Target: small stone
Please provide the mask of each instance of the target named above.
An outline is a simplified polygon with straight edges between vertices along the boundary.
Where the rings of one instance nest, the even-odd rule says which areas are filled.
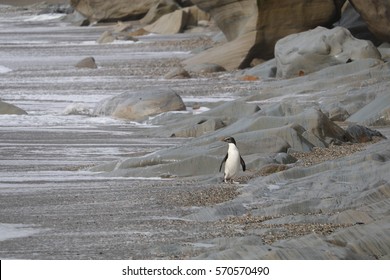
[[[96,64],[95,59],[92,57],[87,57],[78,62],[75,66],[77,68],[87,68],[94,69],[98,68]]]

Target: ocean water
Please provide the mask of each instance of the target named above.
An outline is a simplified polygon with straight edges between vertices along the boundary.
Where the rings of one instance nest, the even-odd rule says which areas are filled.
[[[162,88],[169,87],[180,93],[185,103],[198,102],[204,105],[199,109],[194,111],[189,105],[187,114],[198,114],[208,110],[207,104],[235,99],[230,95],[232,84],[212,79],[164,80],[163,75],[171,69],[170,61],[183,59],[191,55],[190,51],[165,44],[169,41],[184,40],[197,35],[185,34],[170,37],[153,34],[141,37],[138,42],[116,41],[110,44],[101,45],[95,42],[108,26],[75,27],[61,20],[64,15],[58,14],[35,15],[27,12],[9,12],[0,6],[0,98],[27,111],[28,115],[0,115],[0,192],[13,191],[34,184],[40,180],[46,182],[90,180],[95,176],[87,170],[91,166],[132,156],[139,156],[164,148],[180,144],[183,139],[143,138],[142,132],[153,127],[146,122],[140,123],[90,115],[97,103],[106,98],[126,92],[132,92],[152,87]],[[78,69],[73,66],[86,56],[94,56],[99,69]],[[165,42],[164,47],[159,47],[159,42]],[[145,180],[141,174],[136,179]],[[216,85],[223,90],[215,91]]]
[[[157,176],[152,178],[144,178],[141,174],[134,178],[116,178],[101,176],[89,171],[90,167],[108,162],[145,154],[181,143],[179,139],[143,138],[141,132],[153,127],[145,123],[139,123],[105,117],[93,116],[89,114],[99,101],[126,91],[134,91],[159,81],[149,76],[129,74],[131,67],[142,67],[142,60],[178,58],[188,56],[188,51],[143,51],[145,45],[152,41],[151,36],[146,43],[118,42],[108,45],[99,45],[95,41],[107,27],[75,27],[61,21],[62,15],[35,15],[25,12],[21,13],[10,12],[3,6],[0,11],[0,99],[26,110],[28,115],[0,115],[0,195],[30,192],[51,191],[64,187],[77,190],[81,185],[94,186],[105,181],[109,182],[150,181],[163,180]],[[0,240],[23,237],[41,232],[32,225],[5,222],[0,218]],[[94,56],[100,68],[92,70],[78,69],[73,66],[85,56]]]

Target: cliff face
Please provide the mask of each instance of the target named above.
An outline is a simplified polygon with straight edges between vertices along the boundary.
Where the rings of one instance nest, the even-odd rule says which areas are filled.
[[[228,41],[225,45],[210,49],[183,62],[188,65],[206,63],[210,62],[221,65],[228,70],[249,67],[254,58],[269,59],[274,56],[274,46],[278,40],[288,35],[312,29],[318,26],[331,27],[340,17],[345,0],[224,0],[192,0],[192,3],[211,15],[217,26],[221,29]],[[88,18],[90,22],[99,21],[109,21],[121,19],[137,19],[142,17],[153,7],[160,3],[165,2],[176,5],[181,1],[167,0],[113,0],[109,1],[97,0],[70,0],[71,5],[78,11]],[[350,2],[366,23],[370,31],[381,41],[390,41],[390,0],[351,0]]]
[[[228,69],[240,68],[244,68],[249,66],[253,58],[257,58],[268,59],[273,57],[274,47],[276,41],[290,34],[304,31],[319,26],[329,26],[338,18],[341,5],[343,1],[325,0],[327,1],[317,0],[304,1],[298,0],[282,0],[278,1],[266,0],[239,0],[235,1],[227,0],[216,0],[212,1],[200,0],[192,0],[201,9],[211,14],[217,25],[223,32],[229,42],[225,45],[217,49],[212,49],[195,57],[187,61],[188,64],[193,64],[196,60],[205,61],[211,61],[221,65]]]

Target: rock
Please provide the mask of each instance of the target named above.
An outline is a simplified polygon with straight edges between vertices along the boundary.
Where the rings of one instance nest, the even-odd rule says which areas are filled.
[[[185,61],[186,64],[196,64],[209,62],[218,64],[229,70],[240,68],[246,68],[250,66],[252,60],[256,58],[269,59],[273,57],[275,43],[280,39],[290,34],[304,31],[319,25],[330,26],[337,18],[340,7],[340,1],[328,1],[314,0],[309,3],[304,3],[300,0],[265,1],[247,0],[241,1],[221,0],[193,0],[194,4],[204,11],[210,14],[218,26],[223,32],[229,42],[221,46],[218,46],[195,56]]]
[[[358,39],[369,40],[375,44],[373,45],[378,45],[379,41],[372,32],[368,29],[367,23],[363,20],[361,16],[347,0],[342,9],[341,19],[333,25],[335,26],[339,26],[343,27],[347,29],[351,32],[352,36]]]
[[[262,175],[263,176],[268,176],[268,175],[283,171],[287,170],[288,168],[289,167],[283,164],[270,164],[268,165],[267,165],[262,168],[261,168],[260,172]]]
[[[327,144],[334,143],[347,142],[351,140],[346,132],[339,126],[330,120],[322,111],[318,110],[308,110],[303,113],[292,117],[293,119],[300,118],[297,122],[304,127],[308,133],[313,135],[321,141]]]
[[[370,223],[375,221],[375,218],[370,216],[369,212],[364,211],[350,210],[346,210],[342,212],[334,215],[331,219],[334,223],[343,224],[365,224]]]
[[[296,158],[286,153],[277,153],[274,158],[275,162],[281,164],[289,164],[294,163],[298,160]]]
[[[183,9],[188,15],[187,26],[202,26],[206,27],[209,26],[211,17],[210,16],[209,14],[203,11],[196,6],[192,6]]]
[[[389,15],[390,13],[390,2],[387,0],[367,0],[369,1],[361,0],[352,0],[349,1],[362,17],[367,24],[370,31],[378,38],[386,42],[390,42],[390,19]]]
[[[167,73],[164,77],[166,79],[183,79],[190,78],[190,73],[189,75],[188,71],[181,67],[179,67],[174,69],[173,69]]]
[[[252,47],[255,43],[255,31],[241,36],[238,38],[226,43],[219,46],[214,47],[210,48],[183,61],[183,65],[189,66],[198,64],[211,63],[219,65],[227,70],[231,70],[239,68],[246,68],[247,64],[244,61]]]
[[[378,50],[381,54],[383,60],[385,61],[389,61],[390,57],[390,44],[388,43],[385,43],[381,44],[378,48]]]
[[[109,1],[101,0],[71,0],[70,3],[74,8],[77,11],[83,15],[88,19],[90,23],[102,21],[112,21],[123,20],[140,19],[145,16],[149,9],[155,5],[160,1],[156,0],[113,0]]]
[[[142,28],[141,28],[139,29],[138,29],[129,33],[129,35],[134,36],[142,36],[150,34],[151,33]]]
[[[344,108],[337,106],[330,110],[329,113],[329,119],[332,121],[344,121],[350,116],[347,110]]]
[[[167,0],[163,1],[160,1],[155,5],[151,7],[147,13],[140,21],[143,24],[150,24],[156,21],[161,17],[166,14],[173,12],[179,8],[179,6],[175,1],[171,0]]]
[[[262,78],[275,78],[276,76],[276,63],[275,59],[271,59],[271,60],[265,62],[248,69],[243,70],[236,76],[241,79],[246,76],[252,76]]]
[[[347,127],[346,132],[353,138],[354,142],[361,143],[372,141],[374,136],[378,137],[385,138],[379,131],[370,129],[370,128],[360,125],[356,124],[352,124]]]
[[[257,113],[260,109],[257,105],[235,100],[234,102],[227,102],[209,110],[197,115],[189,114],[181,115],[179,119],[175,116],[169,115],[162,115],[151,120],[150,123],[159,127],[150,131],[151,136],[162,136],[169,137],[179,131],[186,131],[190,128],[200,125],[207,126],[215,120],[217,123],[221,121],[223,122],[224,126],[228,126],[236,122],[241,118],[245,118]],[[204,124],[205,122],[209,122],[208,124]],[[221,137],[220,135],[215,137]]]
[[[134,93],[126,93],[101,101],[96,107],[94,111],[94,115],[101,115],[112,116],[116,118],[139,121],[151,116],[170,111],[178,111],[187,110],[180,96],[173,91],[153,89],[155,90],[152,90]]]
[[[332,29],[327,29],[322,27],[318,27],[313,30],[308,31],[297,34],[290,35],[278,41],[275,47],[275,54],[277,69],[277,77],[288,78],[295,77],[308,74],[322,69],[331,66],[369,58],[380,59],[381,57],[379,52],[371,42],[357,39],[353,37],[347,29],[341,27],[337,27]]]
[[[188,15],[184,10],[177,10],[173,12],[165,15],[161,17],[155,22],[149,25],[143,27],[143,29],[151,33],[164,34],[174,34],[181,33],[184,29],[187,23]]]
[[[64,19],[64,21],[69,22],[73,25],[76,26],[89,26],[91,23],[85,16],[77,11],[75,11],[71,14],[67,14]]]
[[[98,38],[97,42],[100,44],[104,44],[111,43],[115,41],[115,37],[111,31],[106,31],[104,32],[103,32],[101,36]]]
[[[177,131],[172,134],[172,136],[177,137],[198,137],[210,132],[212,132],[224,127],[225,127],[225,125],[221,119],[215,118],[217,119],[200,120],[196,125]]]
[[[16,106],[6,102],[0,100],[0,115],[10,114],[13,115],[26,115],[27,113],[26,111]]]
[[[390,123],[390,96],[386,89],[382,89],[376,98],[350,116],[346,121],[360,123],[366,125],[376,126],[389,125]]]
[[[221,72],[226,71],[223,67],[217,64],[211,63],[205,63],[201,64],[197,64],[189,66],[186,66],[185,69],[190,72],[193,72],[203,74],[210,73]]]
[[[75,66],[77,68],[87,68],[94,69],[98,68],[96,64],[95,59],[92,57],[87,57],[78,62]]]
[[[236,100],[231,102],[226,102],[204,113],[204,115],[216,117],[224,117],[223,120],[226,124],[231,124],[243,118],[249,117],[254,115],[260,112],[261,108],[256,104],[250,104],[244,101],[240,100]]]

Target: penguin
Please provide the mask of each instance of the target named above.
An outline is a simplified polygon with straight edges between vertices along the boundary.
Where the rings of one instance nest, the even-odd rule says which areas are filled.
[[[245,171],[246,167],[245,163],[243,159],[240,155],[238,148],[237,148],[235,139],[232,137],[227,137],[222,140],[223,142],[227,142],[229,144],[228,151],[226,155],[221,163],[219,171],[221,172],[222,166],[225,162],[224,179],[224,183],[232,182],[238,173],[240,169],[240,164],[242,167],[243,171]]]

